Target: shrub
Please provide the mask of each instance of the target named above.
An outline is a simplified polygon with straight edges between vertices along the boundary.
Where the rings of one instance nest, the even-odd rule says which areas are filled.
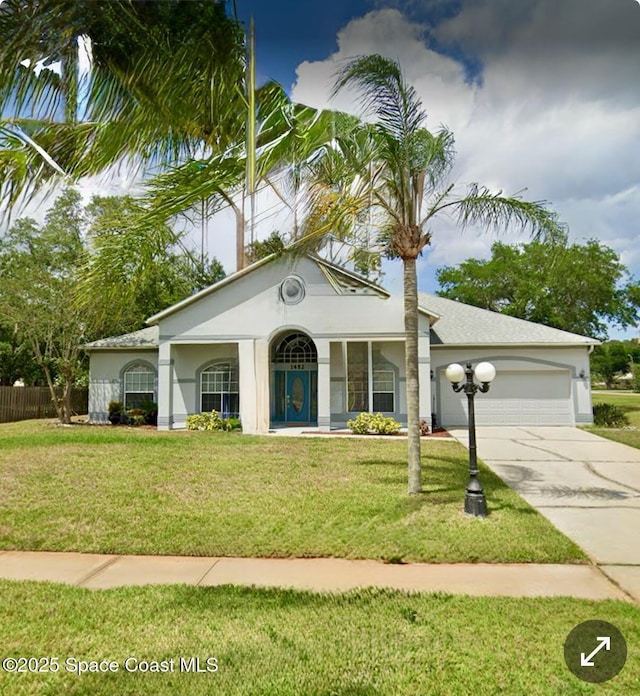
[[[119,401],[110,401],[108,404],[108,414],[111,418],[111,416],[119,416],[123,411],[124,407],[123,402]]]
[[[158,405],[154,402],[149,401],[145,401],[140,404],[140,408],[144,417],[145,423],[149,425],[157,425]]]
[[[224,430],[224,422],[217,411],[213,410],[209,413],[193,414],[187,416],[187,428],[190,430],[215,431]]]
[[[620,428],[629,425],[629,420],[623,410],[616,405],[609,403],[600,403],[593,406],[594,425],[604,427]]]
[[[633,364],[632,369],[632,374],[631,387],[634,392],[640,392],[640,364]]]
[[[241,423],[239,419],[230,417],[225,419],[222,418],[217,411],[213,410],[209,413],[193,414],[187,416],[187,428],[190,430],[213,431],[226,431],[241,430]]]
[[[110,401],[108,404],[108,419],[113,425],[120,424],[125,417],[124,414],[124,404],[120,401]]]
[[[386,417],[381,413],[374,414],[366,412],[362,412],[357,415],[355,419],[347,421],[347,425],[352,432],[356,434],[395,434],[401,429],[401,424],[391,417]]]
[[[355,419],[346,421],[348,427],[354,434],[368,434],[371,429],[371,421],[373,417],[372,413],[362,412],[357,415]]]
[[[242,428],[240,419],[231,417],[224,419],[225,429],[228,431],[241,430]]]

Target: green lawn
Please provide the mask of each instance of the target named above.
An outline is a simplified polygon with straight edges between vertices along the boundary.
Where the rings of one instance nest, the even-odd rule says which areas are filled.
[[[640,664],[635,653],[640,640],[640,607],[620,601],[592,602],[563,598],[544,599],[476,598],[438,594],[409,594],[395,591],[365,590],[336,595],[229,587],[147,586],[95,592],[55,584],[0,581],[0,640],[3,657],[58,657],[61,670],[48,674],[0,674],[0,693],[15,696],[40,694],[107,695],[173,694],[243,696],[413,696],[425,694],[436,696],[545,695],[638,694]],[[606,684],[589,684],[576,679],[565,666],[562,646],[570,630],[583,621],[596,618],[610,621],[622,631],[630,651],[623,672]],[[68,659],[118,662],[118,673],[77,675],[67,671]],[[207,658],[217,658],[217,673],[180,673],[180,658],[198,657],[204,670]],[[125,671],[126,659],[130,667],[141,661],[173,662],[174,672],[155,674]]]
[[[56,427],[43,421],[0,425],[0,548],[114,553],[286,557],[337,557],[383,559],[389,561],[474,562],[586,562],[584,553],[489,471],[481,470],[491,515],[485,520],[470,519],[462,513],[468,466],[467,452],[459,443],[423,440],[424,494],[409,497],[406,493],[406,443],[405,439],[299,438],[252,437],[231,433],[167,432],[140,429],[84,426]]]
[[[610,403],[619,406],[625,413],[629,419],[632,429],[622,429],[593,427],[589,427],[588,430],[593,433],[640,449],[640,393],[630,392],[610,393],[604,393],[597,391],[592,391],[592,403]]]

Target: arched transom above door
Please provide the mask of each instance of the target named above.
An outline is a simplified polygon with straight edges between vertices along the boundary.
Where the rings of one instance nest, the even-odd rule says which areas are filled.
[[[313,340],[305,334],[299,332],[296,332],[285,335],[280,341],[275,342],[272,360],[273,363],[284,364],[304,364],[317,363],[317,351]]]

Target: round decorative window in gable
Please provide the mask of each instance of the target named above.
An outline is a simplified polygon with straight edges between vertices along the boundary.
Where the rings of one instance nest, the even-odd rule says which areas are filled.
[[[303,281],[298,276],[289,276],[283,280],[280,286],[280,295],[283,302],[292,305],[301,302],[305,294],[305,289]]]

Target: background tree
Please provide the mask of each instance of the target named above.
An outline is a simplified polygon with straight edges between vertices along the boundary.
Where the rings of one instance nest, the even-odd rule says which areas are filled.
[[[184,234],[175,233],[168,225],[145,219],[146,212],[131,196],[119,197],[94,197],[87,209],[88,221],[88,251],[86,263],[79,277],[79,291],[77,299],[79,306],[93,315],[94,332],[103,335],[126,333],[143,327],[148,317],[225,277],[225,273],[219,261],[194,254],[184,242]]]
[[[157,228],[141,225],[133,235],[129,226],[142,210],[130,197],[96,197],[87,209],[83,209],[78,191],[66,189],[55,201],[41,226],[30,218],[19,218],[2,239],[0,250],[0,329],[1,383],[12,383],[19,378],[29,383],[37,379],[39,371],[48,386],[60,420],[68,423],[71,415],[70,399],[73,383],[87,371],[82,346],[87,341],[110,334],[120,334],[142,328],[147,317],[224,277],[224,271],[216,259],[209,260],[194,254],[185,246],[181,235],[164,226]],[[56,388],[60,383],[63,388],[60,398]]]
[[[610,341],[595,347],[590,359],[591,370],[594,381],[603,381],[608,389],[613,388],[616,377],[629,372],[636,361],[640,361],[640,346],[632,341]]]
[[[81,235],[83,218],[79,194],[68,188],[62,193],[46,216],[44,225],[40,228],[35,221],[27,218],[19,219],[9,230],[0,249],[0,314],[6,322],[14,326],[17,339],[29,345],[32,358],[43,372],[59,419],[66,424],[71,420],[71,390],[74,380],[83,371],[81,346],[85,337],[85,316],[73,303],[78,271],[84,261],[85,252]],[[55,386],[56,375],[63,384],[62,396],[58,396]]]
[[[25,385],[30,386],[44,380],[44,375],[33,360],[31,350],[27,342],[18,338],[15,327],[0,326],[0,386],[11,386],[20,379]]]
[[[468,259],[456,267],[446,267],[436,270],[436,277],[441,287],[439,295],[462,302],[579,334],[604,339],[607,335],[607,323],[618,324],[624,328],[635,324],[638,319],[638,284],[630,278],[626,268],[612,249],[593,239],[584,244],[569,244],[565,233],[550,241],[534,241],[528,244],[510,245],[499,242],[493,243],[489,260]]]
[[[329,155],[335,165],[324,170],[314,166],[310,185],[308,230],[313,236],[358,228],[364,219],[377,229],[378,248],[389,257],[402,259],[404,283],[405,362],[406,368],[408,447],[408,490],[412,495],[421,491],[418,359],[418,310],[416,260],[431,239],[430,223],[441,214],[452,216],[461,227],[478,225],[484,227],[529,227],[534,234],[556,233],[559,226],[555,215],[543,206],[492,193],[476,184],[471,185],[465,194],[459,195],[446,179],[453,162],[453,137],[446,129],[432,135],[424,126],[426,115],[415,89],[406,83],[398,64],[377,54],[353,59],[339,72],[335,85],[335,93],[346,87],[354,88],[365,113],[376,118],[375,126],[352,130],[344,139],[335,139],[338,156]]]
[[[275,230],[264,240],[257,240],[247,246],[247,258],[250,264],[273,254],[279,254],[284,252],[286,245],[283,235],[282,236],[279,231]]]

